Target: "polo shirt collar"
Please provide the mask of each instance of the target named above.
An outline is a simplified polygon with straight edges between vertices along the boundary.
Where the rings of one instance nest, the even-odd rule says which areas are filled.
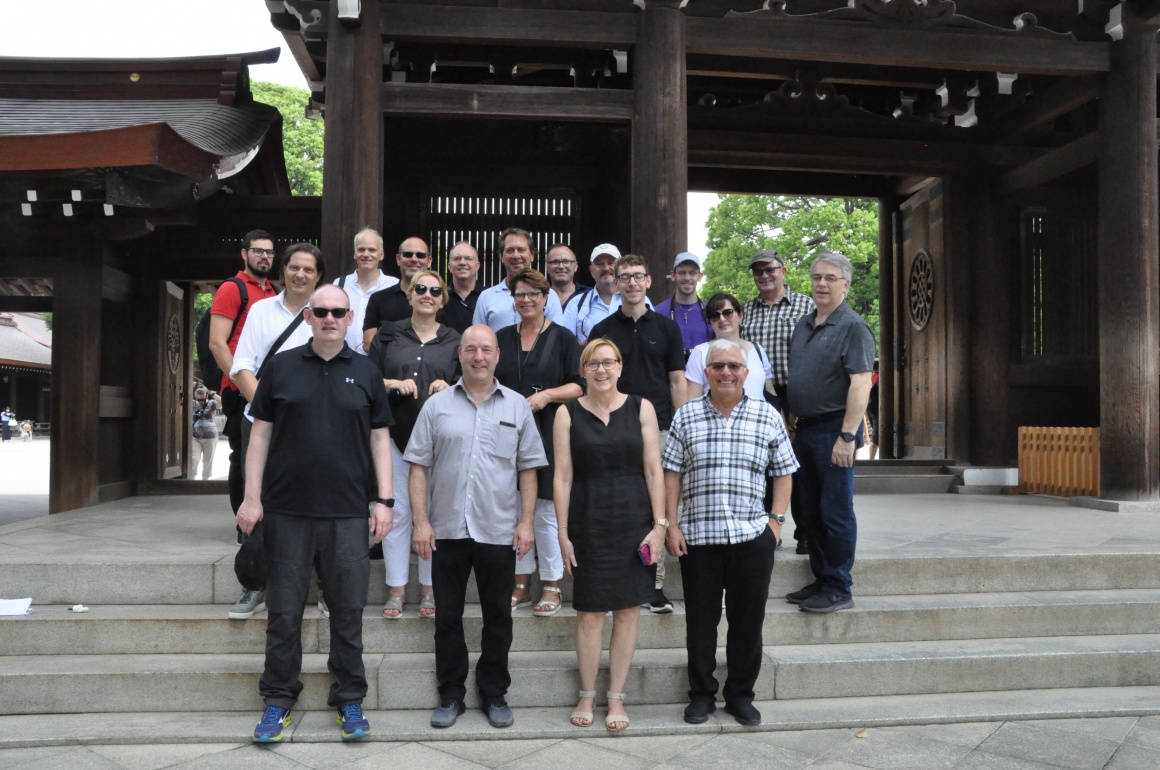
[[[313,350],[313,337],[302,347],[302,356],[305,358],[317,358],[322,361],[320,356]],[[352,350],[344,339],[343,347],[341,351],[334,358],[351,359],[353,354]]]
[[[845,314],[848,310],[848,303],[844,300],[830,315],[821,326],[829,325],[839,317]],[[815,324],[818,312],[816,308],[807,317],[810,328],[818,328]]]
[[[612,315],[617,318],[623,323],[640,323],[645,321],[651,317],[655,312],[651,307],[647,307],[645,313],[638,319],[632,319],[626,312],[622,303]]]

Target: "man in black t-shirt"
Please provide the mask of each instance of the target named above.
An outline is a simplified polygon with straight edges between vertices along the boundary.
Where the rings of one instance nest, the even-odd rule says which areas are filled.
[[[368,358],[353,353],[343,338],[352,321],[347,295],[338,286],[328,285],[316,291],[304,313],[314,335],[308,344],[279,353],[266,363],[250,409],[254,420],[247,454],[245,498],[237,513],[238,525],[247,535],[263,520],[268,564],[266,601],[268,612],[265,668],[258,687],[267,707],[253,734],[255,742],[278,743],[302,688],[300,632],[312,565],[316,566],[330,609],[330,648],[328,666],[334,678],[327,703],[337,709],[343,740],[361,739],[371,732],[360,706],[368,691],[362,655],[362,616],[367,600],[369,561],[367,551],[368,501],[374,501],[368,525],[377,543],[391,530],[393,500],[389,425],[393,422],[381,372]]]

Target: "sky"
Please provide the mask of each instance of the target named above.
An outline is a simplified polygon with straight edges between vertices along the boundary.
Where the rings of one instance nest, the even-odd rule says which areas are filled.
[[[0,56],[66,58],[105,58],[172,57],[251,52],[282,46],[283,38],[271,25],[264,0],[61,0],[0,0]],[[689,251],[706,256],[704,224],[710,207],[716,202],[716,194],[690,193],[688,204]],[[270,81],[301,88],[308,86],[288,50],[284,48],[277,64],[251,66],[251,80]]]

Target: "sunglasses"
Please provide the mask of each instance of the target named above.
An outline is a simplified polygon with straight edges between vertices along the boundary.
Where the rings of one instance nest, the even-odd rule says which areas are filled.
[[[430,292],[430,296],[437,298],[443,295],[444,289],[440,286],[428,286],[420,284],[416,284],[413,288],[414,293],[421,296]]]
[[[403,251],[399,253],[404,257],[408,259],[414,258],[425,259],[430,255],[426,252],[420,251]]]
[[[337,319],[342,319],[350,312],[349,308],[337,308],[311,307],[312,314],[315,318],[324,319],[330,315]]]
[[[709,321],[715,321],[723,317],[727,319],[732,318],[736,312],[733,308],[726,308],[721,310],[708,312],[707,317]]]
[[[781,266],[770,266],[772,267],[758,268],[757,267],[751,268],[752,274],[756,277],[772,276],[783,269]]]
[[[740,372],[741,369],[745,368],[743,364],[735,362],[711,362],[706,368],[719,373],[725,370],[727,370],[732,373]]]

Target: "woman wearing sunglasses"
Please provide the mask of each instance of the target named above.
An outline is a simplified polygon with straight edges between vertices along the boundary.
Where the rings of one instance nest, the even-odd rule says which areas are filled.
[[[412,311],[410,318],[396,322],[386,321],[381,324],[368,352],[370,359],[378,364],[391,400],[395,424],[391,427],[395,506],[393,527],[382,543],[389,595],[381,613],[385,619],[398,619],[402,616],[405,590],[408,581],[411,549],[411,510],[408,493],[409,466],[402,457],[420,411],[429,396],[446,388],[458,378],[460,372],[457,353],[460,337],[458,332],[439,323],[436,316],[447,300],[447,288],[443,278],[433,271],[425,270],[414,275],[406,292]],[[436,612],[431,580],[431,561],[419,559],[418,566],[420,589],[419,617],[434,618]]]
[[[717,293],[705,305],[705,315],[718,339],[727,339],[739,344],[746,353],[748,372],[744,385],[745,394],[751,398],[761,400],[766,398],[765,393],[774,394],[771,367],[767,355],[760,345],[742,339],[740,335],[742,316],[741,304],[737,298],[727,293]],[[703,343],[693,348],[686,366],[685,375],[688,385],[688,396],[690,400],[702,396],[705,390],[705,357],[709,343]]]
[[[583,392],[579,370],[580,351],[577,340],[571,332],[547,319],[544,312],[551,287],[548,280],[537,270],[523,269],[507,280],[519,319],[517,323],[499,330],[497,336],[500,355],[494,376],[500,383],[524,396],[532,410],[550,464],[537,470],[538,487],[535,518],[535,546],[516,564],[512,609],[530,605],[529,578],[538,560],[542,591],[540,601],[531,608],[534,615],[544,617],[555,615],[561,607],[559,580],[563,577],[564,567],[560,552],[555,509],[552,500],[552,455],[554,418],[559,405],[577,399]]]

